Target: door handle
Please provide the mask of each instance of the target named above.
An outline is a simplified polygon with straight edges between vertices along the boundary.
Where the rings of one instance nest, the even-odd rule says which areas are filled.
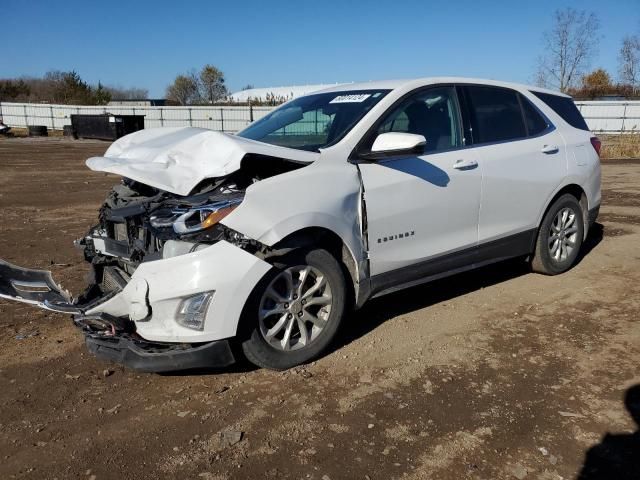
[[[478,166],[478,162],[474,160],[470,160],[458,159],[453,166],[454,169],[463,170],[468,170],[476,168]]]
[[[558,152],[559,151],[559,147],[556,145],[544,145],[541,151],[542,153],[549,154],[554,154]]]

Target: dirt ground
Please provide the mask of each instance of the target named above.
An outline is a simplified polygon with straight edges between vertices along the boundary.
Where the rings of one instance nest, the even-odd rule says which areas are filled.
[[[556,278],[530,274],[522,261],[511,261],[376,299],[349,318],[340,341],[328,355],[306,367],[282,373],[260,370],[241,364],[226,370],[184,375],[141,374],[98,361],[85,351],[82,337],[67,317],[0,300],[0,478],[116,479],[171,478],[237,479],[269,478],[348,479],[544,479],[597,478],[640,478],[640,436],[631,415],[640,421],[640,322],[640,161],[608,161],[603,164],[603,205],[599,222],[590,235],[584,257],[573,270]],[[0,140],[0,257],[17,264],[51,269],[59,281],[76,293],[82,288],[86,269],[72,243],[94,222],[99,204],[117,177],[92,172],[83,166],[84,158],[104,152],[106,142],[16,138]],[[602,470],[598,475],[588,471],[595,466]]]

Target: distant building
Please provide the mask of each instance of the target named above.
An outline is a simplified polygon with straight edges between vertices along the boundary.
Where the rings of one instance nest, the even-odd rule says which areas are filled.
[[[253,88],[236,92],[230,95],[230,99],[235,102],[247,102],[250,100],[261,102],[266,102],[272,100],[276,100],[280,102],[287,101],[310,93],[339,85],[338,82],[334,84],[319,84],[299,86],[287,86],[275,87]]]
[[[129,106],[134,107],[138,106],[142,107],[147,106],[167,106],[167,99],[128,99],[126,100],[112,100],[106,105],[111,106]]]

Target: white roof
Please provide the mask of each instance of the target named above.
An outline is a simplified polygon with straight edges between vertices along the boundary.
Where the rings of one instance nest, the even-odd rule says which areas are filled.
[[[341,84],[324,89],[323,92],[361,90],[369,90],[384,89],[393,90],[403,87],[417,88],[422,85],[426,85],[438,83],[475,83],[496,86],[500,86],[527,90],[531,90],[558,95],[568,96],[560,92],[530,85],[499,81],[487,79],[460,77],[423,77],[425,78],[386,80]]]
[[[231,94],[230,96],[233,101],[242,102],[246,102],[251,98],[255,100],[265,100],[269,97],[274,97],[289,100],[321,90],[337,86],[342,84],[334,83],[336,84],[316,84],[308,85],[286,86],[275,87],[255,88],[239,91]]]

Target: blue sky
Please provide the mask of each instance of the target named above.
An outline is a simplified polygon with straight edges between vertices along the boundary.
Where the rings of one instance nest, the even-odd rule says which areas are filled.
[[[622,37],[628,33],[640,33],[640,0],[525,1],[379,1],[357,2],[352,0],[278,1],[134,1],[123,2],[5,0],[0,10],[3,46],[0,52],[0,78],[24,75],[41,75],[51,69],[78,71],[89,83],[146,87],[152,97],[163,97],[166,87],[177,74],[212,63],[224,71],[229,88],[234,91],[249,83],[258,86],[271,86],[358,81],[436,75],[461,75],[525,82],[532,80],[536,57],[542,52],[541,32],[551,26],[553,10],[568,6],[595,11],[600,19],[602,39],[593,67],[602,66],[614,74],[617,70],[617,56]]]

